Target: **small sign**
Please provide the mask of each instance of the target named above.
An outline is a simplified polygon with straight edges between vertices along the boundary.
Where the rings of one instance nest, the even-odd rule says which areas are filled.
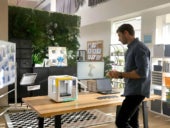
[[[144,43],[148,44],[146,43],[152,43],[152,35],[144,35]]]

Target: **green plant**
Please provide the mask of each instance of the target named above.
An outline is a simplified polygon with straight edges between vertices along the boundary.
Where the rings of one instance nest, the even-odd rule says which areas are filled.
[[[104,66],[104,75],[105,77],[108,71],[112,70],[112,63],[114,62],[110,61],[110,56],[105,56],[104,58],[103,56]]]
[[[166,92],[166,101],[170,103],[170,88],[168,88],[168,92]]]
[[[76,55],[78,48],[79,50],[80,45],[77,38],[79,37],[80,18],[79,16],[62,14],[60,13],[52,13],[45,11],[36,10],[25,8],[19,7],[9,6],[9,39],[14,39],[12,38],[21,39],[26,39],[31,40],[33,44],[32,49],[33,47],[33,52],[32,56],[33,64],[37,64],[42,63],[45,58],[48,58],[48,46],[53,46],[66,47],[68,52],[68,65],[75,65],[76,63]]]

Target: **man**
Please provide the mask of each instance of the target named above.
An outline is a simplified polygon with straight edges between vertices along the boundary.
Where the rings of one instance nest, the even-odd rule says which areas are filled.
[[[120,72],[115,70],[110,71],[107,73],[108,77],[113,78],[120,78],[118,79],[124,78],[125,82],[124,94],[125,98],[123,102],[119,112],[116,118],[116,126],[119,128],[139,128],[139,123],[138,119],[139,111],[139,107],[140,103],[144,100],[145,97],[149,97],[150,93],[150,83],[151,79],[150,68],[150,52],[148,48],[140,41],[136,38],[135,39],[135,34],[133,26],[129,24],[122,24],[117,30],[117,32],[119,39],[122,43],[123,44],[127,44],[128,49],[125,54],[125,70],[124,72]]]

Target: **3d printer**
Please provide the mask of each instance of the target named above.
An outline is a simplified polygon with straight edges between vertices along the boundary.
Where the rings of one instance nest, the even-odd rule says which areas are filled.
[[[78,98],[78,84],[77,84],[78,82],[77,77],[66,75],[60,75],[56,76],[49,76],[48,79],[48,96],[53,100],[57,102],[63,102],[75,100]]]

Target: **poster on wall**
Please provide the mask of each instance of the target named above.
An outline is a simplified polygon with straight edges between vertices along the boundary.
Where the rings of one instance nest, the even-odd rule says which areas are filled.
[[[67,66],[67,54],[66,47],[48,47],[49,61],[49,66]]]
[[[16,47],[15,43],[13,43],[5,41],[0,40],[0,88],[2,88],[11,84],[15,83],[16,77]]]
[[[103,57],[103,41],[101,40],[97,41],[88,41],[87,44],[87,60],[97,61],[101,61]]]
[[[152,43],[152,35],[150,34],[145,34],[144,37],[144,43],[148,44],[151,43]]]

